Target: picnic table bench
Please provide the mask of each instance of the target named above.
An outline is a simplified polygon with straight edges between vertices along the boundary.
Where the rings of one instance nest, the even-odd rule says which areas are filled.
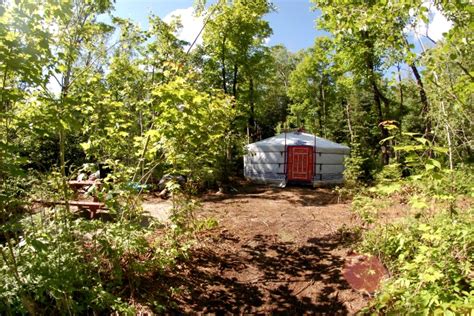
[[[88,209],[90,212],[90,219],[94,218],[96,214],[99,209],[105,209],[106,207],[105,203],[99,201],[96,195],[92,195],[93,199],[92,201],[84,200],[80,200],[79,197],[80,191],[87,187],[94,185],[99,187],[103,184],[99,181],[93,180],[78,181],[74,180],[75,181],[68,181],[68,185],[74,192],[74,200],[68,201],[69,205],[78,207],[80,209]],[[66,201],[44,201],[42,200],[37,202],[48,205],[54,205],[58,204],[65,205]]]
[[[94,218],[95,214],[97,213],[98,209],[105,209],[105,203],[100,202],[96,195],[92,195],[93,201],[78,200],[79,196],[79,192],[86,187],[90,187],[94,185],[99,188],[102,186],[102,182],[95,180],[91,180],[79,181],[73,180],[68,182],[69,187],[74,191],[74,196],[77,200],[68,201],[69,205],[77,206],[79,208],[85,208],[89,209],[90,213],[90,218]]]

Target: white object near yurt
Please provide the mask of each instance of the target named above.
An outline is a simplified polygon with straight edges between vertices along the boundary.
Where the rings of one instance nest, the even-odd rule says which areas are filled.
[[[279,135],[272,137],[250,144],[246,146],[247,153],[244,157],[244,176],[252,181],[276,185],[282,187],[286,186],[287,182],[293,182],[308,183],[316,186],[320,184],[343,183],[344,158],[349,155],[350,149],[348,147],[308,133],[300,132],[286,132]]]

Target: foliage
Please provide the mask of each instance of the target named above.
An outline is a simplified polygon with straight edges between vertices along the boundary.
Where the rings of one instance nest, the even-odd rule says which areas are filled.
[[[379,256],[390,271],[390,276],[364,312],[369,313],[461,314],[470,311],[474,307],[471,270],[474,263],[473,250],[473,211],[470,200],[474,184],[474,179],[467,166],[453,170],[445,169],[440,161],[445,160],[446,150],[432,145],[430,141],[417,135],[408,134],[411,144],[395,146],[403,162],[387,165],[376,177],[376,185],[357,194],[353,199],[352,208],[365,224],[372,224],[373,229],[366,232],[360,246],[360,250]],[[405,204],[407,217],[397,222],[384,225],[376,225],[381,209],[386,209],[389,204]],[[402,177],[402,168],[409,168],[410,177]]]
[[[270,47],[271,61],[259,72],[266,78],[262,78],[262,85],[256,89],[256,107],[255,112],[259,138],[264,138],[273,136],[276,132],[276,126],[280,123],[286,121],[290,104],[290,98],[288,95],[288,90],[290,87],[290,75],[295,69],[303,54],[300,52],[294,53],[290,52],[287,48],[282,45],[278,45]]]
[[[375,199],[369,196],[362,195],[358,195],[353,198],[351,205],[351,210],[362,220],[365,225],[369,225],[374,223],[378,218],[379,211],[380,207],[380,203]]]
[[[372,306],[374,312],[462,311],[469,306],[468,271],[472,264],[472,221],[460,205],[473,194],[472,163],[472,7],[467,3],[441,0],[431,3],[453,23],[451,30],[437,43],[425,35],[407,36],[420,21],[430,21],[430,10],[424,1],[312,1],[321,12],[317,24],[331,36],[316,39],[312,48],[294,53],[279,45],[268,48],[266,41],[273,31],[264,16],[275,9],[270,1],[218,1],[208,7],[203,43],[186,52],[186,43],[175,36],[181,25],[178,18],[167,24],[154,14],[149,17],[149,27],[146,31],[130,20],[111,16],[114,1],[0,1],[0,221],[3,236],[0,242],[0,313],[40,314],[135,313],[129,305],[146,278],[164,273],[180,257],[186,257],[198,229],[215,227],[215,220],[196,221],[192,213],[198,206],[190,197],[174,191],[179,185],[169,182],[173,194],[172,225],[142,226],[141,199],[146,183],[158,179],[166,173],[186,176],[188,193],[225,181],[240,166],[245,130],[248,141],[272,135],[280,126],[305,127],[312,132],[350,145],[352,152],[345,165],[346,191],[354,195],[353,210],[369,228],[376,226],[379,213],[395,200],[409,205],[418,219],[369,232],[363,249],[382,255],[394,274]],[[103,163],[113,170],[100,188],[93,186],[89,192],[107,205],[110,222],[75,218],[68,206],[39,212],[33,200],[60,202],[73,198],[67,183],[86,162]],[[198,1],[197,11],[203,13],[205,1]]]
[[[214,180],[222,179],[225,168],[227,150],[232,146],[234,140],[231,134],[231,125],[238,113],[232,104],[232,100],[216,92],[212,95],[198,91],[188,82],[193,80],[191,76],[188,80],[180,78],[158,87],[152,92],[156,105],[156,111],[161,114],[155,118],[154,123],[156,127],[145,134],[151,145],[146,155],[149,160],[154,161],[155,157],[162,154],[168,167],[167,171],[176,174],[185,174],[190,180],[200,184]],[[138,144],[143,144],[143,140],[137,138]]]
[[[16,216],[24,213],[25,200],[29,187],[24,178],[20,177],[10,177],[2,182],[0,186],[0,224],[4,224]]]
[[[1,271],[3,281],[0,291],[2,313],[51,313],[55,311],[69,311],[69,313],[84,313],[90,310],[120,309],[127,306],[126,302],[121,302],[116,288],[126,281],[133,282],[144,269],[144,262],[136,261],[132,264],[127,264],[126,260],[146,254],[148,249],[143,229],[138,225],[124,222],[107,225],[97,221],[72,220],[64,217],[53,220],[39,216],[24,220],[21,227],[22,235],[18,241],[12,240],[1,249],[3,259]],[[148,266],[153,263],[146,261]]]
[[[442,144],[449,150],[450,164],[454,165],[465,157],[472,159],[472,138],[473,84],[472,70],[474,65],[471,56],[473,38],[472,27],[467,21],[472,21],[473,15],[472,8],[469,4],[460,2],[440,1],[437,5],[443,13],[454,22],[452,27],[446,35],[444,40],[439,42],[423,56],[423,61],[426,65],[425,77],[428,84],[427,88],[433,104],[430,115],[437,124],[433,128],[437,136],[437,142]]]
[[[360,153],[359,146],[360,145],[356,144],[351,150],[350,156],[345,159],[344,164],[345,165],[344,174],[345,187],[349,189],[352,188],[356,188],[360,186],[365,178],[364,170],[368,170],[364,165],[368,158],[364,158]]]
[[[273,7],[270,1],[266,0],[249,1],[239,0],[220,1],[210,6],[209,11],[213,15],[204,31],[202,52],[211,58],[202,58],[203,77],[206,83],[215,88],[220,88],[226,94],[233,96],[237,102],[236,105],[242,114],[240,124],[236,125],[234,134],[241,134],[247,127],[247,137],[256,138],[257,126],[257,110],[259,106],[263,107],[261,95],[259,91],[269,75],[267,69],[271,64],[270,51],[263,43],[272,33],[269,22],[263,19],[264,15],[272,11]]]
[[[318,134],[326,138],[336,139],[338,141],[343,141],[346,139],[341,139],[337,133],[345,128],[345,117],[341,102],[338,99],[337,92],[335,88],[334,81],[337,76],[334,72],[332,59],[334,50],[332,39],[322,37],[316,40],[313,47],[307,52],[291,74],[289,83],[288,94],[291,99],[291,116],[288,118],[290,123],[298,127],[304,126],[309,131]]]
[[[0,274],[3,281],[0,287],[0,312],[5,313],[53,313],[66,310],[71,313],[85,313],[93,311],[116,311],[120,313],[134,314],[134,309],[128,300],[133,300],[135,293],[151,275],[159,275],[172,267],[177,258],[185,256],[193,242],[193,233],[209,224],[194,221],[192,214],[196,208],[195,204],[185,199],[178,199],[174,205],[171,218],[172,223],[169,229],[155,230],[160,226],[156,222],[144,227],[143,218],[139,216],[134,219],[127,217],[111,222],[93,221],[72,217],[58,209],[28,217],[12,227],[7,225],[2,228],[7,242],[1,246],[2,262],[0,266]],[[11,234],[12,231],[22,232],[20,236]]]
[[[378,165],[386,165],[393,156],[391,148],[394,144],[388,142],[382,145],[379,141],[388,137],[390,133],[383,122],[396,120],[401,132],[419,132],[437,145],[448,149],[451,168],[458,162],[470,157],[472,152],[469,124],[472,120],[467,113],[472,112],[472,95],[470,86],[472,82],[472,62],[467,51],[472,35],[467,22],[472,15],[466,4],[441,1],[428,2],[416,1],[380,2],[336,1],[314,0],[317,9],[321,10],[321,16],[317,22],[321,28],[331,33],[334,48],[326,53],[332,55],[330,59],[331,71],[335,83],[331,90],[341,94],[340,98],[346,106],[346,117],[349,134],[345,135],[346,139],[350,136],[352,142],[367,146],[373,150],[367,157]],[[434,7],[451,20],[453,26],[443,40],[435,42],[425,34],[412,34],[421,23],[428,23]],[[308,116],[318,108],[314,105],[302,111]],[[306,79],[311,80],[310,71],[306,71]],[[308,100],[314,100],[310,93],[306,93]],[[376,159],[376,151],[380,154],[381,160]],[[378,125],[379,131],[372,129]],[[418,69],[424,67],[424,72]]]
[[[401,223],[388,225],[367,233],[362,245],[363,250],[379,255],[391,271],[391,276],[386,282],[367,311],[382,313],[448,314],[460,314],[467,313],[474,307],[473,292],[472,270],[474,262],[474,229],[472,208],[466,212],[453,217],[446,212],[441,213],[432,218],[412,219]]]

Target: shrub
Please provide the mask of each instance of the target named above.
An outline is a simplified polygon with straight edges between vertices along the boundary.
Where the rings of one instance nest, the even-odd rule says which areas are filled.
[[[108,313],[115,311],[120,314],[136,314],[130,302],[143,286],[151,278],[169,270],[179,257],[184,257],[192,244],[193,232],[202,226],[193,224],[192,215],[195,205],[190,201],[183,198],[175,201],[170,226],[157,230],[154,222],[144,225],[142,217],[135,213],[132,217],[125,208],[120,211],[123,216],[114,216],[115,221],[87,220],[74,217],[60,208],[51,213],[46,212],[33,215],[16,223],[15,230],[5,225],[1,227],[5,237],[5,243],[0,245],[0,314],[48,314],[67,313],[71,314]]]
[[[54,221],[42,216],[36,216],[22,222],[22,236],[17,239],[8,239],[7,244],[0,247],[3,262],[0,266],[0,277],[2,281],[0,285],[0,313],[33,313],[47,314],[59,311],[66,311],[73,314],[84,313],[88,311],[115,310],[119,309],[123,312],[127,305],[118,298],[118,289],[126,280],[133,284],[136,276],[152,263],[156,265],[157,261],[126,261],[132,258],[147,254],[150,250],[144,230],[140,225],[127,222],[120,222],[108,224],[99,221],[73,220],[64,215]]]
[[[384,226],[370,232],[366,235],[361,247],[365,251],[380,256],[391,272],[391,276],[384,285],[366,312],[405,314],[458,314],[467,313],[474,308],[474,286],[472,271],[474,260],[474,230],[473,209],[453,217],[447,211],[427,219],[410,219],[401,223]]]

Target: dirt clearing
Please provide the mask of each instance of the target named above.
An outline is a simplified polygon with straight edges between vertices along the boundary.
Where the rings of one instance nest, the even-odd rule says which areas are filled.
[[[189,261],[178,266],[177,270],[165,282],[174,289],[168,304],[171,311],[179,312],[216,313],[304,313],[353,314],[367,304],[367,298],[350,288],[342,276],[342,271],[349,248],[341,243],[341,232],[353,225],[348,204],[339,203],[337,196],[329,190],[294,187],[279,189],[263,187],[249,187],[246,191],[228,195],[208,195],[203,198],[203,208],[199,217],[214,217],[219,223],[219,227],[200,237],[199,247],[192,251]]]

